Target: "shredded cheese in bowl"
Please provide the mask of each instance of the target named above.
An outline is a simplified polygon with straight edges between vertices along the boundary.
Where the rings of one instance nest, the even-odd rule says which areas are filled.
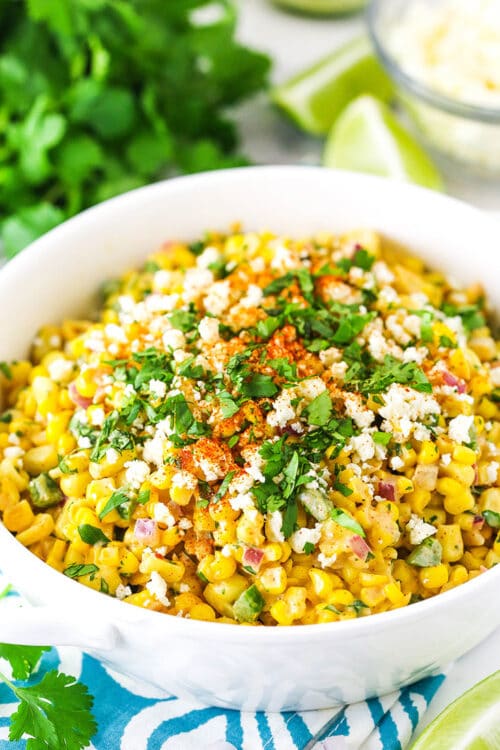
[[[168,242],[139,269],[103,286],[103,304],[96,320],[71,320],[41,329],[33,344],[31,360],[0,364],[0,381],[6,409],[0,414],[0,509],[5,526],[36,555],[67,576],[117,599],[175,616],[270,626],[333,622],[407,606],[465,582],[500,561],[500,420],[500,347],[487,326],[483,291],[477,285],[462,289],[389,242],[368,231],[300,239],[237,231],[226,236],[212,233],[192,244]]]

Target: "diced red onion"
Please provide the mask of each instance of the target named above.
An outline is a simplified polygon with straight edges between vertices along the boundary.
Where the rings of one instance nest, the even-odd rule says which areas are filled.
[[[82,396],[78,391],[74,382],[71,382],[68,388],[68,393],[70,398],[73,403],[81,408],[85,409],[89,407],[92,403],[92,398],[87,398]]]
[[[154,544],[158,538],[158,529],[156,521],[151,519],[137,519],[135,525],[134,530],[134,534],[138,541],[142,542],[149,545]]]
[[[370,552],[370,548],[366,542],[361,536],[357,535],[353,535],[350,540],[350,545],[352,550],[358,557],[364,561],[367,557]]]
[[[475,515],[473,521],[473,526],[475,530],[478,530],[482,528],[484,524],[484,518],[480,515]]]
[[[382,497],[392,502],[396,501],[396,490],[395,479],[386,479],[384,480],[380,480],[378,484],[378,494]]]
[[[439,466],[436,464],[424,465],[419,463],[416,468],[412,479],[416,488],[417,488],[429,491],[433,491],[436,487],[439,471]]]
[[[447,370],[443,370],[442,375],[443,380],[445,384],[452,387],[456,387],[460,394],[464,393],[466,389],[464,381],[458,378]]]
[[[251,547],[247,547],[243,554],[242,561],[242,565],[249,567],[256,572],[258,572],[262,562],[264,556],[264,552],[259,549]]]

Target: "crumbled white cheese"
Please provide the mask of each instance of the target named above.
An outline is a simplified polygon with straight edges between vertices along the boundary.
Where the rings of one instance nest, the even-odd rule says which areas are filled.
[[[348,444],[347,448],[358,455],[361,461],[367,461],[374,457],[375,453],[375,445],[370,434],[366,433],[361,434],[351,438]]]
[[[184,277],[184,285],[183,296],[186,301],[191,301],[201,295],[204,290],[209,288],[214,282],[214,278],[213,274],[210,270],[201,268],[188,268]]]
[[[379,409],[379,413],[385,420],[382,426],[385,431],[393,433],[398,440],[409,438],[411,434],[427,416],[440,414],[440,406],[431,394],[422,393],[400,384],[393,383],[383,397],[385,405]]]
[[[403,351],[403,358],[402,356],[404,362],[415,362],[418,364],[422,364],[426,357],[428,353],[428,349],[425,347],[418,347],[411,346]]]
[[[268,536],[269,540],[273,542],[285,542],[284,536],[282,531],[283,519],[282,513],[277,510],[267,515],[268,523],[268,527],[269,531]]]
[[[127,337],[124,330],[121,326],[114,324],[110,323],[105,326],[105,334],[107,338],[113,341],[120,343],[127,343]]]
[[[174,329],[168,329],[163,335],[163,344],[166,349],[183,349],[186,343],[185,335],[181,331]]]
[[[334,565],[337,559],[337,553],[330,556],[326,556],[322,551],[318,556],[318,561],[323,569]]]
[[[394,274],[390,270],[386,263],[382,261],[378,261],[374,263],[372,268],[372,272],[379,286],[384,286],[392,284],[395,279]]]
[[[445,453],[441,455],[441,461],[444,466],[445,466],[449,465],[452,459],[451,454],[449,453]]]
[[[319,542],[321,535],[321,524],[316,524],[315,528],[311,529],[307,528],[301,528],[291,535],[289,541],[294,552],[299,553],[297,554],[303,553],[305,544],[308,543],[315,545]]]
[[[297,415],[295,409],[291,404],[292,398],[289,388],[288,390],[284,390],[278,395],[273,404],[273,409],[267,414],[267,423],[271,426],[277,428],[284,428],[287,424],[289,422],[296,419]]]
[[[156,379],[151,379],[148,384],[149,392],[156,398],[161,399],[165,397],[166,393],[166,385],[163,381]]]
[[[398,344],[405,345],[410,342],[411,338],[397,315],[393,314],[387,317],[385,321],[385,325],[387,329],[391,334],[393,338]]]
[[[170,607],[170,601],[167,596],[167,585],[165,580],[156,571],[152,571],[150,579],[146,584],[146,588],[152,596],[154,596],[164,607]]]
[[[4,448],[4,457],[10,459],[15,459],[19,458],[24,455],[25,452],[24,449],[19,446],[9,446]]]
[[[204,317],[200,322],[198,326],[199,333],[200,337],[204,342],[209,343],[214,343],[219,340],[219,321],[215,318],[208,317]]]
[[[228,280],[214,282],[204,297],[203,302],[206,311],[215,316],[220,316],[228,307],[230,303],[230,285]]]
[[[495,484],[498,478],[498,471],[500,467],[500,463],[493,461],[487,465],[486,470],[486,476],[489,484]]]
[[[198,257],[196,263],[197,267],[203,269],[207,269],[211,265],[215,264],[222,258],[220,251],[216,247],[210,246],[206,246],[203,251]]]
[[[278,240],[276,240],[269,243],[269,247],[274,250],[274,255],[270,264],[272,269],[275,269],[281,272],[285,272],[296,266],[296,261],[288,248],[283,243]]]
[[[153,290],[157,292],[163,292],[169,289],[173,282],[173,272],[161,269],[156,271],[153,277]]]
[[[117,463],[120,457],[120,454],[115,448],[111,447],[106,450],[106,460],[108,464],[112,465]]]
[[[490,371],[490,376],[492,384],[497,387],[500,387],[500,366],[497,365],[496,367],[492,367]]]
[[[326,386],[323,380],[319,377],[312,377],[306,379],[299,384],[293,391],[302,398],[309,403],[326,390]]]
[[[77,440],[77,444],[79,448],[85,449],[90,448],[92,444],[91,443],[90,438],[85,436],[79,436]]]
[[[175,525],[176,521],[168,506],[161,502],[158,502],[154,504],[153,515],[154,520],[160,523],[165,525],[170,528]]]
[[[357,426],[362,429],[370,426],[374,420],[375,416],[374,413],[363,404],[361,397],[355,394],[349,394],[345,396],[344,401],[347,415],[352,418]]]
[[[396,471],[404,467],[404,462],[399,456],[395,456],[390,459],[390,465],[392,469]]]
[[[469,443],[471,440],[470,431],[474,423],[474,416],[459,415],[450,421],[448,428],[449,437],[455,442],[460,443]]]
[[[165,437],[157,432],[152,439],[145,442],[143,448],[143,459],[149,463],[156,465],[159,468],[163,466],[164,460]]]
[[[141,460],[133,460],[125,463],[126,473],[126,480],[133,488],[138,489],[145,480],[146,480],[150,473],[150,468],[147,463]]]
[[[61,357],[53,360],[47,364],[47,369],[52,380],[59,382],[67,380],[73,370],[73,363]]]
[[[102,426],[104,422],[105,418],[105,413],[103,407],[96,407],[91,410],[90,417],[90,422],[92,426]]]
[[[263,294],[262,289],[258,286],[254,284],[249,284],[246,295],[240,299],[239,303],[242,307],[247,308],[251,308],[259,306],[263,298]]]
[[[122,600],[132,594],[132,589],[128,586],[126,586],[122,584],[118,584],[117,589],[116,587],[115,595],[117,599]]]
[[[179,298],[177,294],[164,295],[155,293],[147,296],[144,301],[144,305],[148,313],[162,313],[169,312],[175,309]]]
[[[187,530],[191,528],[192,528],[193,524],[192,523],[188,518],[184,517],[180,519],[178,523],[178,527],[182,530]]]
[[[185,470],[177,470],[173,475],[171,481],[173,486],[186,489],[195,490],[198,484],[198,481],[195,475]]]
[[[342,383],[344,380],[346,372],[347,372],[348,366],[346,362],[339,362],[337,363],[333,363],[330,367],[330,371],[334,379]]]
[[[426,539],[436,533],[437,528],[431,524],[424,522],[419,516],[412,514],[410,519],[407,524],[407,529],[409,532],[409,537],[411,545],[418,545]]]
[[[329,348],[319,352],[318,354],[320,361],[326,366],[324,367],[329,367],[335,363],[339,363],[342,359],[343,353],[341,349],[334,347]]]
[[[261,470],[265,464],[265,460],[260,454],[259,449],[254,447],[248,447],[242,451],[242,455],[246,461],[245,470],[250,477],[255,481],[264,482],[265,478]]]

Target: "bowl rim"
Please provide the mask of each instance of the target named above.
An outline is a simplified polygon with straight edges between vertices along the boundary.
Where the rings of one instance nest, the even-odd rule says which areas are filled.
[[[425,618],[445,606],[490,586],[494,576],[500,577],[500,565],[489,569],[467,582],[440,594],[405,607],[355,619],[328,623],[282,626],[242,627],[237,624],[193,620],[178,617],[128,604],[84,585],[54,569],[23,546],[0,521],[0,543],[3,558],[15,557],[26,572],[32,574],[32,580],[43,581],[42,589],[52,589],[59,594],[64,589],[71,601],[79,607],[91,605],[109,613],[109,621],[119,627],[120,622],[146,622],[152,617],[186,638],[203,636],[242,644],[265,643],[275,644],[276,640],[307,641],[314,637],[358,637],[403,625],[409,620]],[[339,170],[326,170],[321,167],[302,165],[265,165],[212,171],[168,179],[132,190],[83,211],[42,236],[0,270],[0,279],[5,282],[12,274],[12,281],[22,273],[29,273],[32,259],[51,248],[53,238],[70,234],[98,221],[118,204],[133,204],[148,197],[152,193],[166,191],[166,199],[170,191],[189,191],[191,186],[223,180],[230,187],[232,181],[244,180],[250,172],[263,175],[301,173],[324,178],[329,171],[337,179],[370,184],[375,188],[386,189],[389,184],[397,184],[397,189],[429,199],[436,203],[447,204],[452,210],[467,214],[472,221],[480,222],[494,234],[497,229],[494,221],[485,213],[461,200],[412,184],[398,182],[377,176]],[[254,635],[242,635],[251,631]]]
[[[455,99],[439,92],[406,72],[404,68],[389,51],[379,31],[378,16],[385,0],[371,0],[366,11],[368,33],[380,61],[392,79],[404,89],[409,91],[433,107],[443,110],[450,114],[466,119],[492,124],[500,124],[500,107],[486,107]]]

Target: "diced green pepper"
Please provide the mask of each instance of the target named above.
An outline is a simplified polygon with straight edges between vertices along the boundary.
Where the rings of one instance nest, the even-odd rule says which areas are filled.
[[[498,529],[500,528],[500,513],[490,510],[486,510],[481,514],[486,522],[491,528]]]
[[[442,547],[438,540],[432,537],[428,537],[411,552],[406,559],[406,562],[417,567],[430,567],[440,564],[442,560]]]
[[[30,480],[28,488],[30,493],[32,504],[35,508],[44,509],[57,505],[63,500],[64,496],[57,483],[45,472]]]
[[[265,601],[256,585],[252,585],[242,593],[233,605],[234,618],[241,622],[250,622],[255,620],[264,607]]]
[[[317,490],[305,490],[297,497],[307,512],[311,515],[318,521],[323,521],[327,519],[334,508],[332,501],[323,493]]]

